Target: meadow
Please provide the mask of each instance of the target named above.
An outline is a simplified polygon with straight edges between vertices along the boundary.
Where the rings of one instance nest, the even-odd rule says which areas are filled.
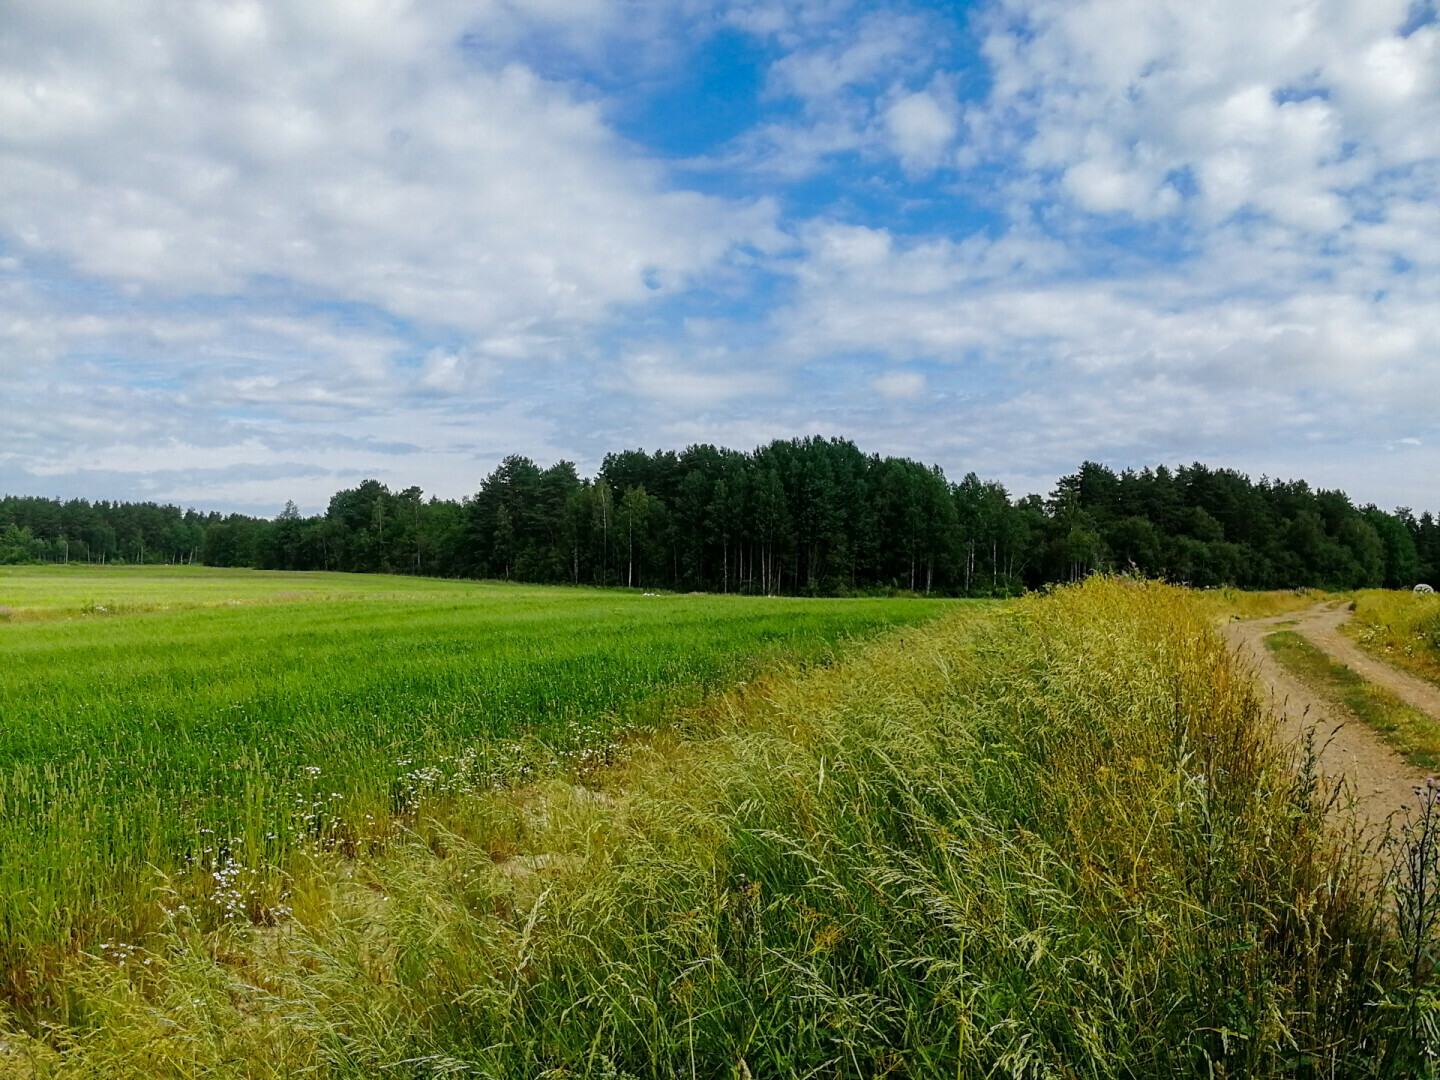
[[[1420,851],[1422,875],[1377,876],[1376,852],[1358,845],[1304,747],[1292,758],[1272,741],[1273,715],[1214,630],[1212,605],[1181,589],[1131,581],[1098,579],[991,609],[960,607],[818,666],[774,670],[686,710],[682,721],[628,742],[608,764],[426,801],[407,828],[381,849],[318,847],[292,875],[291,911],[282,919],[204,925],[178,916],[143,940],[111,940],[77,954],[63,970],[64,1005],[45,1029],[4,1031],[0,1068],[29,1077],[498,1077],[599,1078],[750,1077],[1406,1077],[1434,1075],[1436,1034],[1434,845],[1440,814],[1431,798],[1430,831],[1399,836],[1400,865]]]
[[[605,759],[628,734],[663,723],[675,710],[778,662],[821,662],[885,627],[928,619],[947,605],[939,601],[878,599],[818,601],[543,588],[363,575],[221,571],[197,567],[100,568],[72,566],[0,569],[0,869],[0,985],[11,1002],[41,1014],[55,1002],[55,966],[104,939],[141,941],[178,917],[209,931],[231,922],[273,923],[286,918],[293,861],[316,849],[378,850],[425,799],[471,792]]]

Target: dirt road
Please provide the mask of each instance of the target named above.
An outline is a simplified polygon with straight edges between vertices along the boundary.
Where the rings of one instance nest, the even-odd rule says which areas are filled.
[[[1385,688],[1409,704],[1440,718],[1440,689],[1371,658],[1340,633],[1338,628],[1350,615],[1348,606],[1330,601],[1296,614],[1226,624],[1223,633],[1244,659],[1252,663],[1261,682],[1273,695],[1276,710],[1282,717],[1281,738],[1296,742],[1307,728],[1314,727],[1324,748],[1320,766],[1327,776],[1347,775],[1351,780],[1362,818],[1379,823],[1394,812],[1415,802],[1414,790],[1427,776],[1390,749],[1374,731],[1338,705],[1332,705],[1276,663],[1264,645],[1264,638],[1278,629],[1292,629],[1366,679]]]

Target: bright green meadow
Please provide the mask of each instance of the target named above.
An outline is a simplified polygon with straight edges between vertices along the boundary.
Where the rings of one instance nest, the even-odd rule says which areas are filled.
[[[70,567],[0,568],[0,979],[16,1003],[43,997],[52,965],[104,936],[136,940],[179,917],[203,926],[280,921],[288,912],[285,867],[298,851],[374,849],[421,803],[604,760],[629,730],[654,726],[675,710],[778,661],[819,661],[884,627],[926,620],[952,604],[916,599],[811,600],[669,595],[322,573],[271,573],[184,567]]]

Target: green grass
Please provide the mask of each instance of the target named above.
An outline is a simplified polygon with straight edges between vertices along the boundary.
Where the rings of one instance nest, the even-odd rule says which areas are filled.
[[[609,767],[427,804],[411,830],[381,852],[317,852],[291,898],[295,911],[276,928],[237,923],[205,931],[181,919],[137,950],[131,942],[77,956],[63,974],[68,1011],[38,1038],[4,1036],[39,1077],[591,1077],[947,1077],[1408,1077],[1426,1074],[1436,1015],[1430,979],[1412,986],[1376,893],[1369,858],[1327,826],[1327,793],[1303,759],[1296,771],[1269,738],[1273,718],[1216,633],[1211,608],[1178,588],[1098,579],[1000,609],[968,609],[881,642],[833,666],[754,681],[694,711],[685,728],[635,742]]]
[[[1403,702],[1382,688],[1366,680],[1347,665],[1337,661],[1294,631],[1283,630],[1266,637],[1265,643],[1278,662],[1326,698],[1341,705],[1375,730],[1411,763],[1422,768],[1434,768],[1440,764],[1440,722]]]
[[[68,565],[0,567],[0,621],[48,620],[82,615],[105,616],[206,607],[390,597],[413,598],[453,594],[456,582],[424,578],[315,572],[279,573],[194,566],[130,566],[98,567],[74,562]]]
[[[1357,594],[1354,615],[1342,628],[1365,650],[1378,658],[1403,668],[1418,676],[1440,683],[1440,594],[1416,595],[1409,591],[1367,590]]]
[[[202,926],[284,919],[295,859],[319,846],[349,851],[384,844],[421,803],[606,758],[629,729],[653,727],[674,710],[782,659],[821,660],[882,627],[925,620],[945,608],[945,602],[885,600],[810,601],[540,588],[396,578],[171,568],[71,568],[0,570],[0,603],[17,613],[0,626],[0,974],[13,1000],[47,999],[52,965],[106,935],[142,941],[180,909]]]

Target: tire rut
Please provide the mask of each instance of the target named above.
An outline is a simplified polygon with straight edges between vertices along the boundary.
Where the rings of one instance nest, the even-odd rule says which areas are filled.
[[[1388,690],[1412,706],[1440,719],[1440,689],[1367,656],[1338,631],[1350,615],[1348,606],[1331,600],[1299,613],[1225,624],[1223,634],[1232,647],[1253,669],[1258,680],[1270,691],[1282,742],[1296,747],[1308,730],[1315,730],[1321,772],[1329,779],[1347,779],[1361,819],[1374,827],[1415,802],[1415,788],[1425,782],[1427,774],[1404,760],[1377,733],[1342,706],[1323,697],[1277,663],[1263,643],[1266,636],[1280,628],[1294,630],[1337,661],[1346,664],[1364,678]]]

